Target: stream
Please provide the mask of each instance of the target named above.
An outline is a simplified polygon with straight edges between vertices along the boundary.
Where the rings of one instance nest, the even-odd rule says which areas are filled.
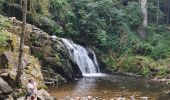
[[[134,97],[135,99],[136,100],[170,100],[170,95],[168,98],[168,94],[165,92],[169,91],[170,87],[170,85],[166,84],[158,83],[154,82],[150,82],[146,79],[129,76],[125,75],[117,74],[112,75],[104,74],[97,74],[95,75],[88,75],[83,78],[79,79],[76,79],[76,81],[68,83],[65,83],[56,87],[51,87],[49,90],[50,94],[51,94],[56,97],[60,100],[65,98],[66,97],[79,97],[90,96],[99,97],[103,99],[108,100],[115,98],[122,97],[126,98],[126,100],[132,100],[129,98]],[[148,99],[139,99],[143,97],[148,97]]]
[[[151,82],[147,79],[136,77],[131,76],[123,74],[111,74],[113,75],[108,74],[104,74],[100,73],[100,70],[98,62],[95,54],[94,51],[89,48],[82,47],[82,46],[77,44],[70,40],[62,38],[62,40],[69,52],[69,54],[73,60],[78,66],[84,77],[79,79],[77,79],[73,82],[65,83],[61,85],[54,87],[50,87],[49,90],[50,94],[60,100],[73,100],[71,99],[67,99],[65,98],[87,97],[91,96],[101,98],[107,100],[113,99],[116,100],[170,100],[170,85],[168,84],[161,83]],[[121,97],[126,99],[117,99]],[[82,100],[89,100],[87,99],[80,99]]]

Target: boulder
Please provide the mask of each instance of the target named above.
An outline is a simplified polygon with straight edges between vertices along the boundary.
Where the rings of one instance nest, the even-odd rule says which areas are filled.
[[[3,94],[8,95],[12,93],[13,89],[9,86],[7,82],[5,81],[0,77],[0,95]]]
[[[43,82],[43,77],[41,71],[41,67],[39,63],[38,59],[37,59],[32,56],[28,54],[24,53],[22,62],[23,68],[23,72],[21,78],[22,86],[24,86],[25,87],[27,83],[28,79],[33,77],[39,85],[38,84],[39,88],[45,87],[45,84]],[[4,68],[8,69],[4,72],[2,72],[0,73],[7,82],[9,82],[9,84],[14,83],[15,78],[16,78],[17,73],[17,69],[18,65],[17,67],[18,57],[18,52],[10,51],[6,51],[8,52],[4,52],[3,57],[3,59],[7,59],[6,60],[2,66],[7,66]],[[4,77],[8,77],[9,80],[10,78],[10,83],[6,78]],[[9,74],[6,76],[4,76],[4,73]]]
[[[37,100],[54,100],[54,99],[47,91],[43,90],[40,90],[38,91]]]

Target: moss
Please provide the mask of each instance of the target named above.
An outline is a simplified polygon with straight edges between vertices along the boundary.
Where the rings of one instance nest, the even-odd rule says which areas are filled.
[[[49,88],[45,85],[40,85],[38,88],[38,90],[44,89],[47,90]]]
[[[163,77],[167,75],[168,74],[168,70],[164,67],[163,67],[159,69],[157,76],[159,77]]]
[[[62,62],[58,53],[56,53],[55,56],[55,61],[59,66],[63,66]]]
[[[150,72],[150,63],[154,62],[153,61],[151,58],[140,56],[126,56],[128,57],[119,58],[118,63],[117,61],[118,70],[121,71],[128,72],[132,72],[138,74],[145,75],[143,76],[148,76],[148,75]]]
[[[0,28],[9,27],[12,23],[12,21],[5,17],[1,15],[0,16]]]
[[[6,47],[2,46],[0,46],[0,54],[1,56],[4,52],[9,50],[9,47],[4,46]]]
[[[19,37],[15,35],[10,34],[12,35],[9,34],[10,39],[12,40],[12,44],[10,45],[12,45],[14,49],[18,49],[19,47]]]
[[[7,35],[6,31],[2,30],[0,30],[0,45],[3,46],[7,46],[8,45],[7,40],[9,39]]]
[[[117,70],[121,72],[131,72],[137,74],[139,74],[145,76],[152,76],[151,70],[156,70],[153,73],[154,77],[156,75],[158,77],[165,77],[169,72],[170,74],[169,61],[170,63],[170,58],[159,60],[157,60],[157,61],[149,57],[145,56],[123,56],[125,57],[111,59],[105,58],[106,64],[107,62],[107,68],[106,66],[105,70],[109,70],[113,72],[115,70]]]

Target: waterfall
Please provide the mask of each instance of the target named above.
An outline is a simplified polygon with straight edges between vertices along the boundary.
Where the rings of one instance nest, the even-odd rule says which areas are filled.
[[[95,53],[90,49],[87,50],[87,49],[79,45],[74,43],[73,41],[62,38],[62,40],[64,44],[67,48],[69,51],[70,56],[73,58],[74,62],[76,62],[80,69],[83,75],[83,76],[95,74],[99,73],[100,71],[96,57]],[[93,57],[91,58],[90,59],[89,54],[92,54]]]

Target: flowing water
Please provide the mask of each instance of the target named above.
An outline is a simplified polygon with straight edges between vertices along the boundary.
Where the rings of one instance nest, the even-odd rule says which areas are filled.
[[[100,71],[95,54],[91,49],[88,49],[81,46],[72,42],[72,41],[66,39],[62,39],[63,42],[69,51],[69,53],[72,58],[79,67],[84,77],[80,79],[76,79],[74,82],[66,83],[63,84],[58,86],[49,88],[49,92],[60,100],[68,96],[71,97],[76,97],[91,96],[98,97],[102,98],[106,100],[109,100],[113,98],[124,97],[128,100],[141,100],[140,98],[143,97],[149,97],[149,99],[148,100],[170,100],[166,92],[170,90],[170,85],[166,84],[158,83],[154,82],[150,82],[146,79],[133,77],[131,76],[119,74],[112,75],[104,74],[100,73]],[[130,99],[130,97],[136,98],[134,99]],[[147,100],[147,99],[143,99],[143,100]]]
[[[96,57],[95,53],[90,49],[87,50],[87,49],[79,45],[74,43],[73,41],[66,39],[62,38],[62,40],[64,44],[67,48],[69,51],[70,56],[72,57],[79,67],[83,75],[83,76],[95,74],[99,73],[100,71]],[[89,55],[90,55],[91,53],[92,57],[91,59]]]
[[[60,100],[66,97],[77,97],[92,96],[96,97],[96,96],[104,99],[109,100],[113,98],[123,97],[127,99],[125,100],[131,100],[130,97],[132,96],[136,98],[136,100],[142,100],[138,98],[145,97],[149,97],[149,99],[147,100],[170,100],[170,99],[166,93],[166,91],[169,91],[170,89],[170,85],[157,83],[153,82],[149,82],[149,81],[145,79],[132,77],[124,75],[103,75],[101,74],[98,76],[84,77],[84,78],[76,80],[75,82],[67,83],[61,85],[54,88],[55,87],[50,88],[49,91],[52,95],[56,97]]]

